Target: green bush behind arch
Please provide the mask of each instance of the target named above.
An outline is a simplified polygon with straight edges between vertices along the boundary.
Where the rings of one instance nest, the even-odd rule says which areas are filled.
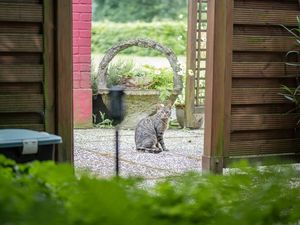
[[[127,40],[132,39],[141,38],[145,38],[154,40],[170,48],[174,51],[177,56],[184,55],[186,54],[186,47],[187,25],[185,22],[179,22],[166,21],[162,22],[158,22],[148,23],[143,22],[127,23],[123,23],[103,22],[93,23],[92,30],[92,53],[103,53],[111,47],[116,43]],[[161,56],[160,53],[151,49],[145,49],[136,47],[132,47],[122,51],[122,54],[130,54],[144,56]]]

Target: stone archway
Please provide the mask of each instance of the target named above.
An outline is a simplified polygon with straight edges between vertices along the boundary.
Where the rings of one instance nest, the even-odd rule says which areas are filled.
[[[98,85],[98,89],[107,89],[107,70],[108,66],[111,61],[117,54],[123,50],[134,46],[153,49],[163,53],[168,60],[172,69],[174,74],[173,79],[173,90],[169,99],[169,101],[173,104],[179,94],[181,94],[183,87],[182,74],[182,70],[175,54],[170,48],[166,47],[159,43],[155,41],[147,39],[133,39],[118,43],[106,51],[105,55],[99,65],[98,70],[98,76],[99,80]]]

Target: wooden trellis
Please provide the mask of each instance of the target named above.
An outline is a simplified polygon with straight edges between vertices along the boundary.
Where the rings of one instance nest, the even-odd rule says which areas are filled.
[[[188,24],[188,40],[187,47],[188,45],[187,58],[187,71],[185,96],[186,108],[186,126],[192,128],[197,127],[197,116],[200,112],[204,106],[205,88],[206,60],[206,43],[207,39],[206,35],[207,27],[207,0],[190,0],[189,2],[188,15],[189,13]]]

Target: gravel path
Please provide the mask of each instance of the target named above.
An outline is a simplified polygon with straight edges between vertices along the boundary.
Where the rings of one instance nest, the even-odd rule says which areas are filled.
[[[167,130],[164,136],[166,145],[169,151],[156,154],[136,152],[134,142],[134,131],[130,130],[120,130],[120,172],[121,176],[141,176],[148,180],[155,180],[169,176],[172,176],[189,171],[201,171],[201,157],[203,146],[203,130],[175,130]],[[114,169],[115,165],[114,160],[115,155],[114,138],[114,129],[77,129],[74,132],[75,145],[74,143],[74,156],[75,166],[77,170],[88,170],[100,177],[108,177],[114,175]]]

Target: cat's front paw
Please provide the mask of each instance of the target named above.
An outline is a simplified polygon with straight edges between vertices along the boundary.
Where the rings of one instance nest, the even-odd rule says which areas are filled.
[[[169,151],[169,149],[165,149],[167,148],[163,149],[163,151]]]
[[[160,148],[158,148],[154,150],[153,153],[158,154],[156,153],[161,153],[163,150]]]

